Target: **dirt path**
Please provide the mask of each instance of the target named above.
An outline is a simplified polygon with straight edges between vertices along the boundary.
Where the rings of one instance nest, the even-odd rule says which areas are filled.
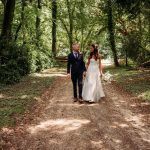
[[[67,81],[66,77],[58,77],[54,84],[53,89],[49,90],[44,94],[43,99],[47,99],[46,104],[40,115],[35,117],[32,124],[23,126],[18,128],[22,129],[22,133],[21,130],[9,131],[9,136],[7,140],[7,146],[2,149],[19,150],[150,150],[150,104],[140,100],[127,94],[115,85],[111,84],[107,84],[104,86],[106,94],[106,99],[97,104],[80,104],[72,102],[72,86],[71,82]]]

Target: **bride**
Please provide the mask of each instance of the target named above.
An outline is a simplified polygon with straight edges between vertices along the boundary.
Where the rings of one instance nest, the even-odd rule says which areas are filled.
[[[105,97],[105,93],[104,95],[102,84],[101,81],[100,76],[102,76],[102,68],[100,55],[98,54],[98,50],[94,44],[92,44],[90,50],[91,48],[91,52],[88,59],[87,67],[87,71],[84,81],[83,89],[82,93],[82,97],[84,101],[93,102],[97,102],[103,97]]]

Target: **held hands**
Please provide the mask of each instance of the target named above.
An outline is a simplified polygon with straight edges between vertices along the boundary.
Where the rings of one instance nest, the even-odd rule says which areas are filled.
[[[71,76],[68,72],[67,77],[68,78],[69,78],[70,80]]]
[[[103,72],[100,72],[100,77],[102,78],[104,76]]]
[[[86,77],[86,72],[83,72],[83,76]]]
[[[83,72],[83,78],[87,77],[86,76],[86,72]],[[71,76],[68,72],[67,77],[69,80],[71,77]]]
[[[84,80],[86,76],[86,72],[83,72],[83,78]]]

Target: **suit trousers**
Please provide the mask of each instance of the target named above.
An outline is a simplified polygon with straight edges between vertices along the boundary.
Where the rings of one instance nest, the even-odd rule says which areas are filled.
[[[73,85],[74,98],[77,98],[78,97],[77,90],[77,84],[78,86],[79,98],[82,98],[82,93],[83,79],[83,73],[74,73],[76,74],[72,74],[71,77]]]

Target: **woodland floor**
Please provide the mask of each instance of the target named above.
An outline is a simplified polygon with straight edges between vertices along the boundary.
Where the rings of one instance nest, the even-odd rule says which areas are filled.
[[[0,149],[5,150],[150,150],[150,104],[148,101],[142,100],[126,92],[119,86],[115,82],[109,83],[105,83],[104,88],[107,97],[98,103],[92,104],[85,104],[73,103],[72,98],[72,85],[70,80],[66,78],[64,71],[58,71],[52,72],[48,70],[43,73],[43,76],[40,74],[41,78],[50,76],[54,76],[55,78],[51,86],[47,87],[41,94],[42,96],[38,97],[38,103],[31,109],[32,111],[25,115],[23,121],[15,127],[10,128],[2,127],[0,135]]]

